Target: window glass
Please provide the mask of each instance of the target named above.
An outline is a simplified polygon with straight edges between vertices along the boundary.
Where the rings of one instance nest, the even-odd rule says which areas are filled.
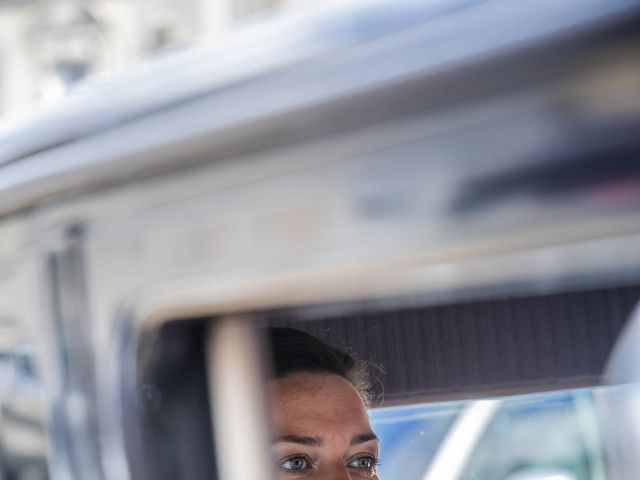
[[[455,459],[449,465],[449,479],[462,480],[515,480],[521,478],[558,478],[576,480],[603,480],[603,456],[597,432],[594,428],[594,394],[592,389],[578,389],[490,399],[491,409],[477,409],[481,401],[475,400],[456,402],[431,403],[376,409],[370,412],[373,427],[381,441],[380,479],[389,480],[429,480],[434,476],[431,468],[438,459],[446,457]],[[470,431],[482,425],[469,447]],[[486,417],[478,422],[478,415]]]
[[[567,478],[582,480],[592,479],[589,454],[584,428],[581,428],[580,421],[576,406],[576,396],[586,394],[582,391],[563,392],[517,397],[503,401],[471,456],[460,480],[495,479],[508,479],[522,474],[526,471],[550,471],[565,472]]]
[[[416,405],[375,409],[370,412],[372,427],[381,441],[381,448],[380,463],[378,470],[380,477],[385,480],[421,478],[431,462],[442,440],[463,407],[465,402],[448,402],[444,403]]]

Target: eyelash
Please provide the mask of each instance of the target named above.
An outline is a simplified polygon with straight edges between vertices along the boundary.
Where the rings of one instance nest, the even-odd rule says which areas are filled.
[[[349,462],[347,463],[351,463],[364,458],[371,460],[371,467],[366,467],[372,471],[376,471],[376,467],[380,465],[380,459],[372,455],[364,455],[355,458]],[[350,467],[353,468],[360,468],[358,467]]]
[[[310,459],[305,453],[298,453],[289,456],[283,459],[280,463],[281,467],[285,463],[292,460],[300,458],[304,460],[307,464],[304,469],[296,470],[292,470],[286,469],[287,473],[294,474],[308,470],[313,465]],[[375,472],[378,465],[380,465],[380,458],[370,455],[364,455],[355,458],[348,462],[348,464],[364,458],[371,460],[371,466],[366,468],[372,472]],[[353,468],[360,469],[360,467],[348,467]],[[362,470],[365,470],[363,467]]]
[[[305,471],[311,468],[312,463],[310,459],[306,454],[302,453],[296,453],[285,458],[280,462],[280,466],[289,461],[300,458],[304,460],[307,464],[305,468],[298,470],[294,470],[283,468],[287,473],[294,474]]]

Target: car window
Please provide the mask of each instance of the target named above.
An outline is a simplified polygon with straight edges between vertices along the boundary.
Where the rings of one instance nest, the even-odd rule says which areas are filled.
[[[576,396],[590,396],[586,391],[567,391],[517,397],[504,401],[487,427],[462,474],[460,480],[500,479],[508,479],[525,471],[551,471],[566,472],[567,478],[574,478],[578,480],[589,480],[593,478],[588,443],[585,437],[585,430],[581,426],[576,404]]]
[[[442,471],[435,472],[433,467],[440,457],[455,458],[447,466],[448,480],[509,480],[519,478],[557,478],[581,480],[603,480],[603,457],[594,428],[594,397],[592,389],[574,389],[525,395],[459,402],[427,403],[408,406],[384,408],[371,411],[372,424],[381,440],[382,447],[380,477],[386,480],[402,480],[441,478]],[[474,443],[468,447],[471,429],[482,425]],[[491,405],[490,409],[479,409],[482,403]],[[478,423],[478,415],[486,417]]]
[[[464,406],[464,402],[448,402],[444,403],[416,405],[375,409],[370,412],[370,416],[373,429],[381,440],[381,460],[378,470],[381,478],[388,480],[420,478],[431,462],[443,438]]]

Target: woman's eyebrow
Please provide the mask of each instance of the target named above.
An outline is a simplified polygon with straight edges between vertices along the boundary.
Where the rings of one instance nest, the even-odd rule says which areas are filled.
[[[379,441],[378,437],[373,433],[364,433],[366,434],[361,434],[354,437],[352,439],[350,443],[352,446],[374,440]]]
[[[321,438],[315,437],[295,435],[283,435],[275,438],[274,442],[278,442],[295,443],[310,446],[321,446],[323,442]]]

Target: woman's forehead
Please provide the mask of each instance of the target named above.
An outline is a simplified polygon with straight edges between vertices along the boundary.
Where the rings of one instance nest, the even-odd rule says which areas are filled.
[[[279,431],[296,429],[296,433],[310,433],[299,431],[305,429],[316,431],[338,427],[342,430],[353,430],[359,433],[369,428],[369,424],[365,406],[360,396],[350,383],[337,375],[327,374],[298,373],[270,382],[271,406],[271,415],[274,426]]]
[[[329,399],[346,405],[352,405],[364,408],[364,404],[360,396],[356,390],[346,379],[334,374],[300,372],[288,375],[279,379],[273,380],[269,383],[270,391],[273,400],[280,403],[293,404],[307,401],[311,399]]]

